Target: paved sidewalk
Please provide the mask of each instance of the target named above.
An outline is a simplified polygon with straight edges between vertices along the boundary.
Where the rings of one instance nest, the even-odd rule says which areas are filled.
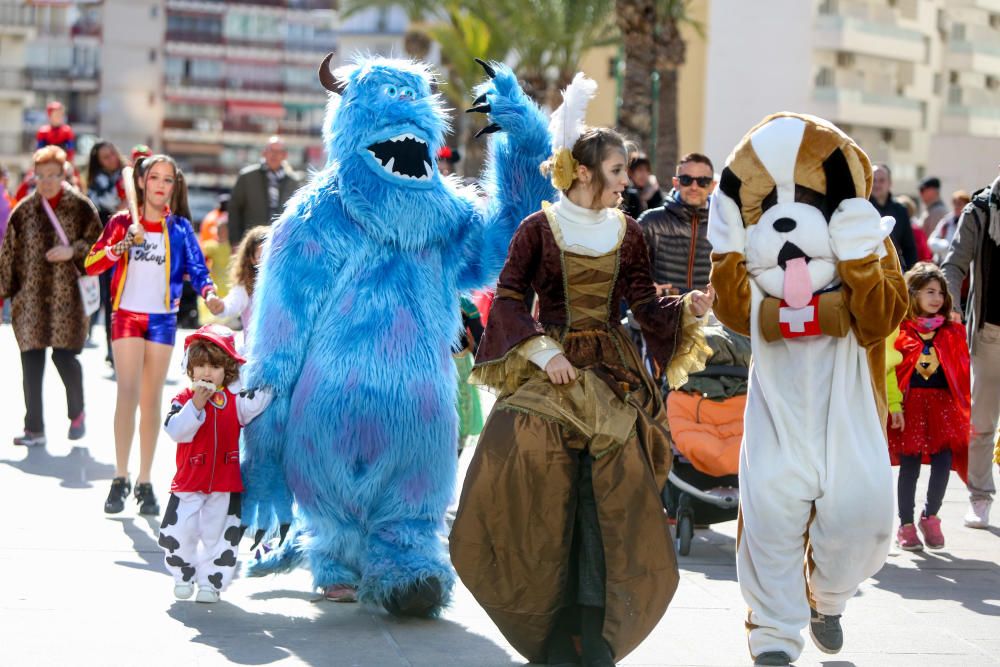
[[[112,416],[116,389],[103,362],[103,348],[83,351],[89,432],[76,446],[66,440],[65,398],[55,368],[48,365],[45,392],[49,447],[27,451],[9,444],[23,420],[19,357],[10,326],[0,328],[0,365],[4,384],[0,412],[0,662],[3,667],[136,665],[140,667],[222,665],[444,666],[481,667],[524,665],[464,588],[458,587],[455,603],[440,621],[398,620],[377,609],[315,601],[307,571],[263,579],[238,579],[216,606],[175,601],[156,541],[156,522],[138,516],[131,501],[123,514],[105,517],[101,509],[113,471]],[[979,532],[959,527],[966,494],[954,475],[942,514],[949,549],[935,553],[892,553],[884,569],[863,587],[845,615],[846,650],[838,656],[823,656],[809,642],[798,667],[1000,666],[1000,528]],[[744,607],[735,579],[734,550],[735,522],[698,532],[690,557],[681,559],[681,584],[675,600],[655,632],[622,665],[730,667],[749,664],[743,627]],[[173,469],[172,443],[162,436],[153,481],[164,502]],[[183,384],[176,353],[165,401]]]

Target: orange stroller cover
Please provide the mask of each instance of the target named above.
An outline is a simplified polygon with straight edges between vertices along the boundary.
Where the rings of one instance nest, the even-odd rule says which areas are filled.
[[[700,395],[681,391],[672,391],[667,396],[667,414],[672,438],[676,447],[699,471],[715,477],[737,474],[741,441],[743,433],[743,418],[747,395],[741,394],[719,401],[706,398]]]

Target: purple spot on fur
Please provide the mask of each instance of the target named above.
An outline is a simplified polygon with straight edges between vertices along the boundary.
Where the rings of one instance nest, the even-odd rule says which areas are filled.
[[[360,379],[357,367],[352,367],[348,372],[344,382],[344,387],[345,391],[353,391],[358,387]]]
[[[318,257],[322,252],[322,247],[314,240],[308,240],[303,246],[303,255],[305,258],[314,259]]]
[[[272,340],[275,347],[291,342],[294,332],[294,324],[288,312],[282,307],[275,305],[269,311],[264,319],[266,329],[266,333]]]
[[[411,382],[410,389],[411,394],[417,398],[418,406],[418,413],[422,421],[428,422],[436,419],[440,417],[440,402],[437,397],[436,389],[433,383],[427,381]]]
[[[371,464],[379,458],[386,446],[386,436],[383,428],[377,419],[366,415],[352,425],[351,431],[357,443],[358,456],[366,463]]]
[[[429,486],[428,480],[425,474],[421,473],[408,478],[404,482],[402,488],[404,498],[410,505],[417,505],[421,503],[425,497]]]
[[[311,400],[314,392],[316,388],[322,380],[322,370],[312,361],[306,363],[299,377],[295,387],[290,408],[290,415],[293,421],[299,421],[303,418],[306,407]]]
[[[315,495],[311,486],[304,478],[300,470],[296,467],[291,467],[288,472],[288,480],[289,487],[295,496],[297,502],[301,504],[309,506],[314,504],[315,499]]]
[[[417,325],[411,312],[406,307],[398,307],[395,312],[393,321],[384,339],[385,355],[392,359],[399,359],[407,351],[411,349],[417,337]]]
[[[356,297],[356,290],[352,289],[343,296],[339,306],[339,311],[341,315],[347,315],[351,313]]]

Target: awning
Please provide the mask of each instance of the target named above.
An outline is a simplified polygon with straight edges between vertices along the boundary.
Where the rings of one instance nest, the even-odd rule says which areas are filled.
[[[285,117],[285,109],[283,104],[279,102],[249,101],[243,100],[226,100],[226,106],[227,112],[234,115],[245,116],[262,116],[271,118],[282,119]]]

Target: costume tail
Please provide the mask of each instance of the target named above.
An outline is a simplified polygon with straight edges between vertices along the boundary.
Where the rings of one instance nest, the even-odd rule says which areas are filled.
[[[293,525],[291,532],[283,542],[275,549],[270,549],[266,544],[255,550],[254,559],[246,566],[246,575],[252,577],[259,577],[274,574],[288,572],[301,565],[305,557],[305,553],[303,540],[307,536]]]

